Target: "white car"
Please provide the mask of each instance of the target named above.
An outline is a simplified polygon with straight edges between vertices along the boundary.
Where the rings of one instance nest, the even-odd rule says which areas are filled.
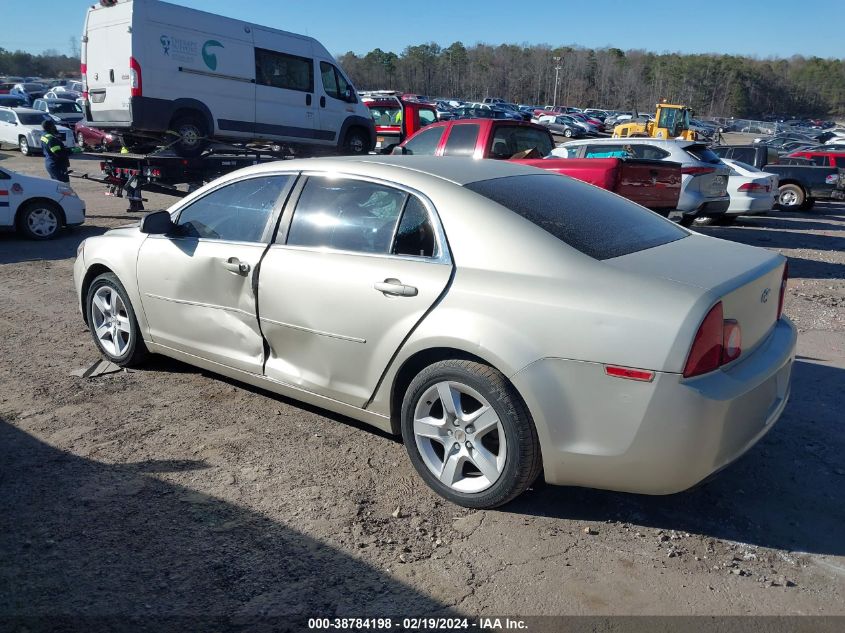
[[[768,212],[773,208],[777,198],[779,179],[778,175],[766,172],[746,163],[731,159],[721,159],[731,169],[728,180],[727,190],[730,197],[730,204],[722,219],[723,224],[726,220],[729,224],[741,215],[750,215]]]
[[[29,108],[18,108],[0,107],[0,146],[8,144],[17,146],[23,155],[29,156],[41,152],[42,122],[47,118],[52,118],[47,113]],[[62,137],[64,145],[69,148],[75,147],[75,141],[73,132],[65,126],[57,125],[58,134]]]
[[[0,229],[17,229],[30,239],[43,240],[55,238],[63,227],[78,226],[85,222],[86,214],[85,204],[68,184],[48,179],[23,175],[0,167]]]

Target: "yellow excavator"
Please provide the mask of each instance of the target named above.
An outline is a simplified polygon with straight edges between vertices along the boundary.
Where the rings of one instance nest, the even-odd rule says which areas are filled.
[[[656,105],[655,120],[643,123],[635,121],[621,123],[615,126],[613,132],[612,138],[637,137],[663,138],[667,139],[678,138],[694,141],[697,137],[696,132],[690,129],[690,118],[694,111],[686,105],[670,104],[664,100]]]

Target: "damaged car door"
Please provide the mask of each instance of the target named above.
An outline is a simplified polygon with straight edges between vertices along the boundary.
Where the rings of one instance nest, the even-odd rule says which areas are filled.
[[[177,228],[169,235],[150,235],[141,246],[137,262],[138,284],[149,329],[149,337],[155,343],[244,371],[261,375],[264,361],[264,347],[256,313],[255,287],[257,268],[273,234],[281,204],[295,181],[295,175],[285,174],[261,175],[224,183],[182,207],[174,219]]]

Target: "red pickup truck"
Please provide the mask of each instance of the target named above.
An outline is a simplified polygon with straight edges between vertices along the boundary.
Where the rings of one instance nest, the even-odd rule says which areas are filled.
[[[394,149],[393,154],[404,154],[446,156],[464,156],[479,159],[486,158],[513,161],[573,177],[616,193],[664,215],[676,209],[681,188],[681,166],[677,163],[658,160],[607,158],[570,159],[546,158],[555,146],[551,133],[544,126],[513,120],[483,119],[461,119],[432,124],[419,131]]]
[[[376,139],[375,152],[382,152],[388,151],[423,127],[437,121],[437,111],[434,105],[417,101],[411,101],[386,93],[371,93],[373,97],[365,93],[362,101],[369,109],[375,125],[376,133]]]
[[[830,167],[845,168],[845,152],[808,151],[797,151],[789,154],[788,157],[807,158],[815,164],[821,166]]]

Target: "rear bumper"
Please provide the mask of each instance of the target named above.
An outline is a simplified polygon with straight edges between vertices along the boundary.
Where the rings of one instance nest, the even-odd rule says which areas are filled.
[[[742,197],[736,196],[731,198],[730,205],[725,215],[745,215],[768,212],[773,209],[776,199],[773,194],[768,196],[752,197],[748,196]]]
[[[582,486],[649,494],[670,494],[688,489],[740,457],[771,429],[787,403],[797,335],[794,327],[787,319],[780,319],[767,339],[748,356],[728,368],[693,379],[684,379],[680,374],[660,373],[649,383],[606,377],[601,364],[557,359],[542,359],[519,372],[511,379],[529,406],[540,438],[546,480],[553,484]]]

